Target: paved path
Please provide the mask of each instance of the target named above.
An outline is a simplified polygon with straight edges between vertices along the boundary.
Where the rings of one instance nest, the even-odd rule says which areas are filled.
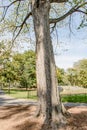
[[[29,104],[33,105],[37,105],[37,101],[32,100],[28,99],[19,99],[13,98],[4,94],[4,92],[0,90],[0,106],[4,106],[15,105],[31,105]],[[81,106],[80,107],[86,106],[87,108],[87,103],[64,103],[65,106],[73,107],[74,106],[79,106],[77,107]]]
[[[3,95],[4,95],[4,94],[3,90],[0,90],[0,96]]]
[[[68,103],[64,103],[65,106],[72,107],[76,107],[74,106],[81,107],[87,107],[87,103],[74,103],[70,102],[72,103],[69,102]]]
[[[27,104],[37,105],[37,101],[35,101],[27,99],[19,99],[13,98],[4,94],[4,92],[0,90],[0,106],[6,106],[13,105],[11,106],[16,105],[29,105]]]

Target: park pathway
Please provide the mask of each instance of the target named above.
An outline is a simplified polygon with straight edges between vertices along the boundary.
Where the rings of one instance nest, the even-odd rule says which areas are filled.
[[[9,96],[5,94],[4,93],[1,89],[0,91],[0,106],[8,106],[12,105],[10,106],[23,105],[37,105],[38,104],[37,101],[36,101],[29,99],[17,99]],[[64,103],[65,106],[72,107],[77,106],[78,107],[82,107],[86,106],[87,108],[87,103]]]
[[[12,105],[10,106],[23,105],[29,105],[27,104],[32,105],[37,105],[37,101],[32,100],[28,99],[18,99],[11,97],[7,95],[1,90],[0,91],[0,106],[8,106]]]

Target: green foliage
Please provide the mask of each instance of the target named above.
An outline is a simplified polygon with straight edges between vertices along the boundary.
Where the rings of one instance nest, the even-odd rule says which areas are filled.
[[[64,70],[64,69],[57,68],[56,70],[57,74],[58,85],[68,85],[69,83],[69,81],[67,79],[66,74]]]
[[[82,59],[84,60],[81,60],[77,62],[74,64],[74,68],[76,69],[78,75],[77,79],[78,81],[78,85],[81,86],[86,87],[87,89],[87,59]]]
[[[63,80],[64,74],[64,70],[59,68],[56,69],[57,75],[58,85],[63,85],[64,84]]]
[[[82,59],[84,60],[81,60],[75,63],[74,64],[73,68],[68,69],[67,74],[68,79],[70,83],[72,86],[75,85],[83,87],[86,87],[87,89],[87,59]]]
[[[83,59],[79,61],[75,63],[74,62],[73,68],[68,68],[66,73],[65,71],[64,73],[64,70],[59,68],[57,68],[57,73],[58,85],[67,85],[76,86],[80,86],[86,88],[87,88],[87,59]]]
[[[13,85],[11,85],[12,87],[15,83],[17,86],[24,87],[27,89],[29,87],[36,87],[36,76],[35,65],[36,67],[35,62],[35,53],[32,51],[27,51],[22,54],[19,54],[19,53],[12,56],[14,57],[10,58],[9,56],[7,60],[7,56],[6,58],[5,57],[7,54],[3,57],[2,56],[3,61],[0,69],[1,73],[0,74],[0,84],[3,84],[4,86],[8,86],[9,82]]]
[[[26,89],[29,87],[36,87],[36,78],[35,63],[35,53],[32,51],[27,51],[22,54],[18,54],[14,55],[13,59],[14,65],[14,69],[16,72],[17,78],[20,84],[20,87],[26,87]]]
[[[22,88],[23,87],[27,89],[30,88],[36,87],[36,71],[35,66],[36,68],[35,61],[36,57],[35,56],[35,52],[31,51],[27,51],[23,53],[18,53],[14,55],[11,57],[10,53],[8,51],[5,53],[2,54],[4,55],[1,55],[0,64],[0,84],[4,86],[8,86],[10,81],[11,86],[18,86]],[[66,73],[64,70],[64,69],[57,68],[56,70],[57,74],[58,85],[64,85],[79,86],[87,88],[87,59],[83,59],[75,63],[74,64],[73,68],[69,68]],[[2,43],[2,50],[3,50],[4,47]]]
[[[79,69],[83,69],[87,70],[87,59],[81,59],[83,60],[79,60],[79,61],[74,63],[74,68]]]
[[[75,69],[73,68],[69,68],[67,71],[67,78],[70,83],[71,86],[76,86],[77,82],[77,73]]]
[[[3,39],[0,43],[0,85],[4,86],[2,85],[7,86],[10,79],[12,81],[13,72],[10,70],[10,64],[11,66],[10,62],[10,58],[8,57],[11,57],[11,50],[9,49],[10,45],[10,41],[7,41],[7,43],[8,44],[4,43]]]

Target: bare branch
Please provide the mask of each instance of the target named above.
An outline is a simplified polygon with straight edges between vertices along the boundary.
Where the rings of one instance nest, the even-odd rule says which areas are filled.
[[[85,2],[79,5],[76,5],[72,8],[65,14],[62,16],[58,18],[52,19],[49,20],[50,24],[59,22],[63,20],[70,15],[77,11],[80,12],[84,13],[83,12],[86,14],[87,14],[87,12],[81,11],[79,11],[77,10],[87,4],[87,2]]]
[[[52,4],[53,3],[63,3],[69,1],[67,0],[50,0]]]
[[[4,9],[2,17],[0,21],[1,23],[3,21],[6,15],[8,8],[3,7]]]
[[[19,1],[16,11],[16,21],[17,23],[18,12],[20,5],[20,1]]]
[[[69,36],[71,39],[71,32],[74,36],[74,31],[73,33],[71,25],[72,19],[72,15],[70,15],[69,18],[69,29],[70,33]]]
[[[62,16],[58,18],[52,19],[49,20],[50,24],[59,22],[63,20],[68,16],[72,14],[74,11],[75,13],[75,7],[77,6],[74,7],[65,14]]]
[[[26,21],[25,23],[26,27],[29,32],[29,29]]]
[[[87,15],[87,12],[83,11],[79,9],[75,9],[76,12],[79,12]]]
[[[14,4],[15,3],[21,1],[25,1],[23,0],[16,0],[12,2],[8,5],[4,6],[0,6],[0,8],[8,8]]]
[[[8,5],[4,6],[0,6],[0,8],[4,8],[2,19],[0,21],[1,23],[3,21],[9,8],[11,6],[15,3],[18,2],[25,1],[23,0],[16,0],[12,2]]]
[[[56,26],[56,23],[54,23],[54,24],[51,28],[51,32],[52,34]]]
[[[14,42],[21,32],[25,23],[26,26],[26,22],[27,20],[32,14],[30,11],[26,16],[21,25],[15,27],[15,29],[13,35],[13,41],[12,39],[13,43],[14,43]],[[19,30],[17,34],[15,36],[15,32],[16,32],[19,27]]]

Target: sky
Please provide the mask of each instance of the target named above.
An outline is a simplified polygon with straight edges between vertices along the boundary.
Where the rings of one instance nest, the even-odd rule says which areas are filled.
[[[56,65],[61,68],[64,68],[66,70],[68,68],[74,67],[73,66],[73,64],[79,60],[83,59],[87,59],[87,43],[83,43],[78,41],[80,40],[76,40],[76,41],[70,43],[70,45],[66,45],[68,46],[65,48],[69,48],[65,51],[63,53],[62,51],[60,55],[56,55],[55,57]],[[79,42],[79,44],[77,43]]]
[[[76,30],[74,31],[75,35],[73,34],[72,33],[70,37],[68,32],[67,34],[68,30],[66,28],[66,30],[62,28],[59,32],[61,32],[59,33],[64,35],[62,36],[60,36],[60,40],[58,41],[62,41],[62,45],[63,46],[59,45],[57,51],[56,49],[57,53],[59,50],[59,54],[55,55],[55,61],[57,66],[66,70],[68,68],[74,67],[73,66],[73,64],[79,60],[83,59],[87,59],[87,31],[86,27],[85,29],[78,30],[80,31]],[[63,30],[63,34],[62,32]]]
[[[54,53],[56,53],[55,57],[55,61],[57,66],[66,70],[68,68],[73,67],[73,64],[79,60],[86,58],[87,60],[87,27],[85,28],[77,29],[81,21],[81,17],[83,16],[77,14],[76,12],[73,16],[72,16],[70,25],[67,24],[67,25],[63,27],[63,26],[58,28],[57,30],[58,36],[57,38],[54,36],[52,37],[54,37],[52,41],[55,47],[54,48]],[[57,44],[57,39],[58,37],[58,42]],[[26,49],[28,48],[23,47]],[[70,31],[71,28],[71,33]],[[25,45],[26,47],[26,42]]]

